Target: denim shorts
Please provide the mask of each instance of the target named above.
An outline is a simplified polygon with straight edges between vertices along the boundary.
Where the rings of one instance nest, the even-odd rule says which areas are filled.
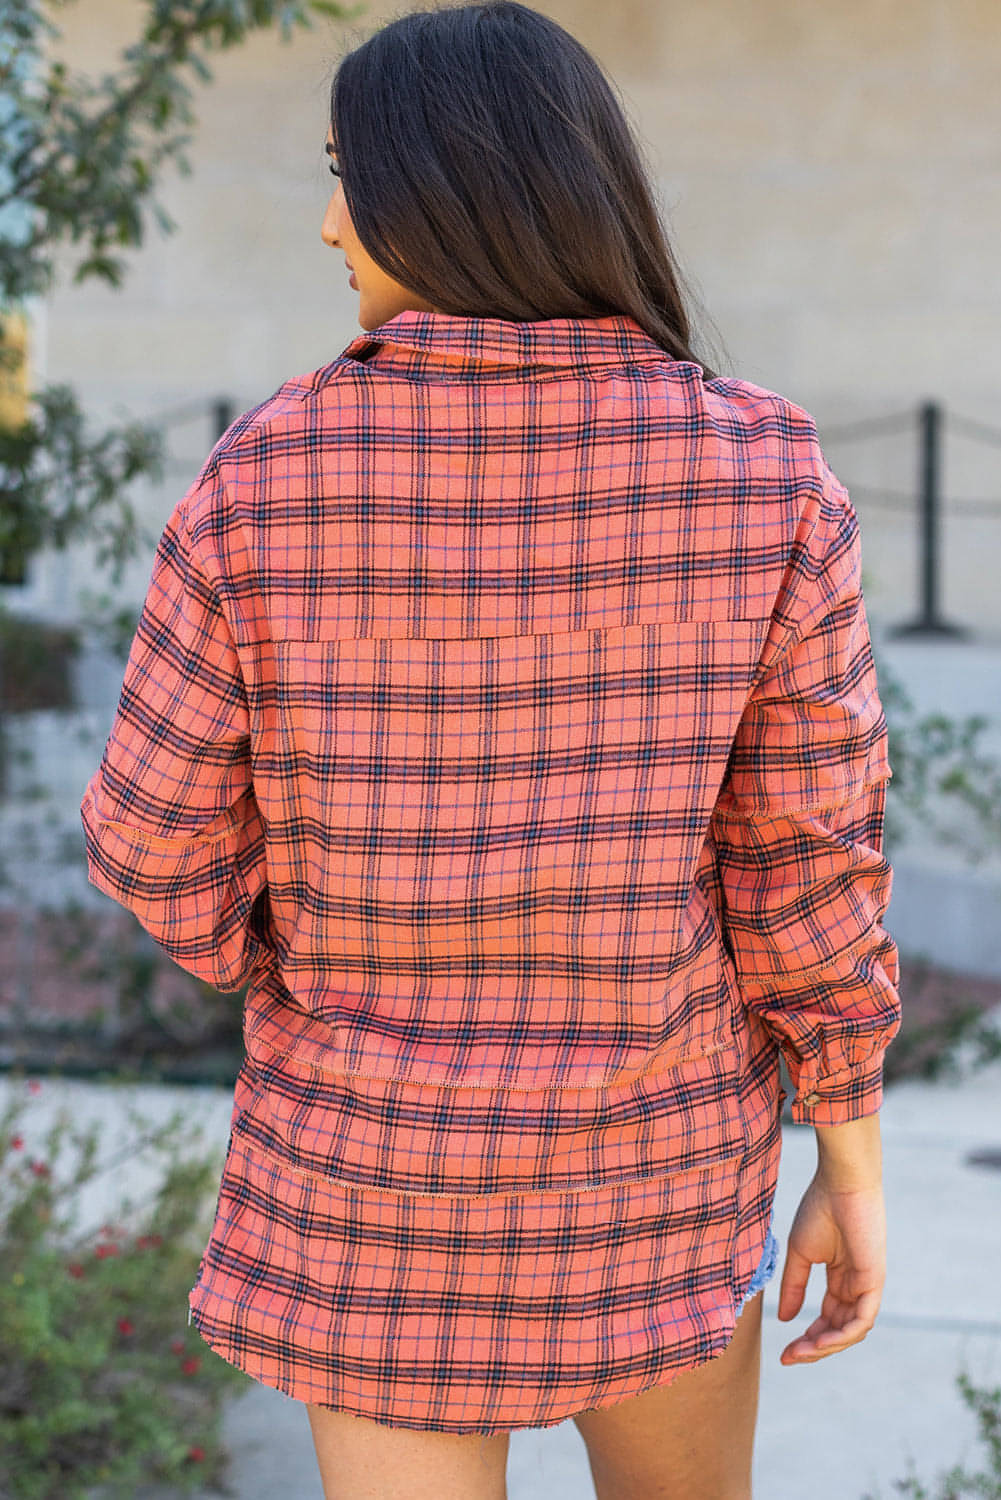
[[[741,1309],[747,1301],[764,1287],[774,1274],[777,1268],[779,1244],[772,1231],[770,1222],[764,1251],[761,1260],[741,1303]]]

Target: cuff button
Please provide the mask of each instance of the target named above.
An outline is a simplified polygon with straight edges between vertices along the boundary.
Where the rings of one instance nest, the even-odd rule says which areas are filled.
[[[818,1093],[813,1092],[804,1096],[803,1103],[810,1106],[817,1105],[820,1101],[820,1097]]]

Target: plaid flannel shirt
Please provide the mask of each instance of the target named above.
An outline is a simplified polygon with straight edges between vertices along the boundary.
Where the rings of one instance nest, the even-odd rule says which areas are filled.
[[[786,1054],[797,1120],[836,1124],[880,1107],[882,1052],[899,1025],[895,946],[881,925],[892,882],[880,840],[889,761],[861,589],[859,524],[847,493],[824,462],[812,417],[774,393],[669,360],[629,317],[517,324],[406,312],[234,422],[166,523],[106,752],[82,802],[92,881],[134,913],[177,963],[225,991],[278,971],[305,1015],[338,1009],[347,1064],[429,1078],[574,1083],[642,1067],[670,1051],[677,1021],[695,1050],[699,1032],[673,1000],[710,950]],[[685,918],[701,851],[713,851],[714,922],[693,933]]]
[[[82,804],[91,881],[128,908],[179,965],[224,990],[244,987],[245,1047],[218,1218],[192,1303],[213,1346],[257,1377],[300,1397],[407,1424],[463,1431],[538,1424],[631,1392],[722,1349],[763,1244],[778,1170],[781,1053],[785,1053],[795,1121],[837,1125],[880,1108],[883,1052],[900,1025],[897,950],[882,924],[892,884],[881,836],[890,764],[861,588],[858,516],[822,454],[813,417],[777,393],[670,358],[628,315],[522,323],[405,311],[237,419],[166,521],[110,737]],[[409,1276],[431,1274],[404,1247],[448,1245],[448,1308],[462,1298],[481,1382],[436,1364],[414,1416],[421,1352],[442,1339],[442,1302],[408,1336],[373,1282],[393,1234]],[[535,1307],[561,1306],[543,1338],[537,1316],[515,1351],[512,1292],[488,1321],[480,1293],[484,1246],[505,1244],[502,1263]],[[567,1285],[586,1315],[572,1372],[564,1348]],[[304,1241],[340,1261],[304,1282]],[[384,1364],[413,1350],[406,1395]],[[642,1279],[647,1316],[626,1288]]]

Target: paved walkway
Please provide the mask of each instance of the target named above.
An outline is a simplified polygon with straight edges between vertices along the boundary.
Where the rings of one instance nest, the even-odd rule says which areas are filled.
[[[823,1269],[815,1266],[804,1310],[792,1324],[780,1324],[775,1313],[787,1231],[817,1159],[810,1127],[785,1127],[774,1225],[781,1244],[780,1267],[765,1293],[761,1394],[755,1460],[755,1489],[761,1500],[895,1500],[894,1479],[906,1477],[911,1459],[926,1483],[957,1461],[976,1467],[985,1462],[972,1414],[961,1401],[954,1377],[964,1367],[977,1385],[1001,1386],[1001,1168],[971,1163],[970,1154],[991,1149],[1001,1160],[1001,1061],[964,1070],[956,1082],[901,1082],[887,1086],[882,1114],[888,1231],[888,1276],[878,1323],[863,1343],[811,1366],[780,1366],[779,1351],[819,1312]],[[255,1383],[227,1406],[223,1435],[233,1455],[229,1478],[236,1500],[323,1500],[305,1409],[282,1394]],[[109,1088],[73,1080],[45,1080],[24,1124],[25,1145],[29,1150],[55,1109],[69,1103],[78,1124],[98,1116],[120,1126],[129,1103],[148,1120],[167,1118],[179,1105],[203,1130],[205,1147],[225,1148],[232,1100],[231,1091],[142,1086]],[[509,1500],[594,1500],[583,1442],[570,1420],[556,1428],[513,1433],[508,1473]],[[155,1168],[138,1157],[114,1175],[114,1191],[140,1197],[149,1191]],[[81,1225],[100,1221],[108,1210],[97,1181],[81,1205]],[[0,1106],[11,1085],[5,1076],[0,1079]]]

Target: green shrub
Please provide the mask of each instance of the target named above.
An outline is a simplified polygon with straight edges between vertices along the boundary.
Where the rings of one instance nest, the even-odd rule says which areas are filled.
[[[0,681],[2,685],[2,704],[5,712],[22,712],[40,709],[71,707],[73,703],[70,663],[81,647],[77,630],[21,616],[0,609]]]
[[[96,1490],[102,1496],[135,1496],[138,1485],[153,1482],[186,1494],[219,1483],[228,1457],[220,1439],[222,1395],[250,1384],[248,1377],[215,1354],[188,1323],[187,1301],[208,1231],[204,1209],[218,1188],[218,1162],[194,1157],[179,1135],[181,1110],[165,1125],[125,1141],[110,1159],[97,1165],[98,1130],[72,1131],[65,1113],[49,1128],[43,1152],[29,1150],[19,1127],[28,1097],[43,1086],[14,1075],[14,1095],[0,1119],[0,1451],[4,1456],[3,1500],[87,1500]],[[159,1188],[139,1212],[127,1198],[111,1221],[79,1233],[75,1200],[83,1183],[147,1149],[168,1154]],[[59,1155],[68,1136],[73,1159],[66,1165]]]

